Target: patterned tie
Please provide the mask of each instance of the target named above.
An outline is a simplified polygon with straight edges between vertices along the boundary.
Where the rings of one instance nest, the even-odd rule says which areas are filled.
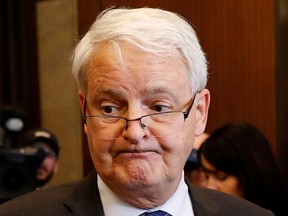
[[[160,210],[152,212],[145,212],[138,216],[172,216],[172,215],[164,211]]]

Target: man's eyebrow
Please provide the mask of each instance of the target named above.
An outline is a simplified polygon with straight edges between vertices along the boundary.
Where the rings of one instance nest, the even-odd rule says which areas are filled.
[[[157,86],[155,87],[150,87],[145,89],[145,91],[146,95],[161,94],[167,94],[171,92],[166,88],[161,87]]]
[[[154,98],[152,97],[162,98],[162,97],[170,100],[176,102],[174,103],[179,103],[180,101],[180,97],[175,92],[177,91],[174,91],[170,88],[166,86],[148,86],[140,92],[142,93],[140,94],[144,95],[145,98]],[[95,98],[106,95],[107,96],[117,99],[123,99],[127,93],[128,92],[122,91],[119,89],[111,88],[103,86],[96,89],[95,90],[91,96],[94,98]]]
[[[147,96],[151,96],[159,94],[169,95],[173,96],[177,97],[176,96],[173,91],[169,90],[170,89],[166,87],[162,87],[156,86],[157,87],[148,86],[143,90],[142,94],[146,95]],[[118,96],[125,95],[125,92],[124,92],[119,89],[112,88],[108,88],[104,86],[96,88],[93,95],[99,95],[104,94],[114,96]]]
[[[174,91],[170,88],[166,86],[165,87],[161,87],[157,86],[155,87],[149,87],[145,89],[145,94],[147,97],[160,96],[166,97],[177,102],[179,101],[179,97],[175,92],[177,91]]]
[[[93,97],[101,95],[108,95],[114,97],[119,97],[123,96],[124,93],[122,92],[118,89],[114,89],[103,87],[99,87],[101,88],[97,88],[97,90],[93,92]]]

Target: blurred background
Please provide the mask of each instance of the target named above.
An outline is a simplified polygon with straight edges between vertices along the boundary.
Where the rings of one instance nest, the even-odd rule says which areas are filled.
[[[288,20],[287,15],[288,7],[287,0],[200,0],[156,0],[150,1],[146,0],[114,0],[0,0],[0,121],[4,120],[3,110],[19,113],[24,116],[25,124],[23,131],[38,127],[43,127],[52,131],[58,136],[61,149],[59,160],[59,171],[51,181],[54,185],[82,178],[92,169],[92,165],[82,128],[81,115],[78,102],[77,89],[71,75],[71,57],[74,45],[83,36],[95,19],[96,15],[102,10],[111,6],[141,7],[143,6],[158,7],[179,13],[193,24],[209,63],[209,74],[208,88],[211,92],[212,99],[210,109],[207,128],[208,134],[227,122],[236,121],[243,121],[253,124],[261,130],[270,142],[286,182],[288,182],[288,160],[286,156],[288,152],[288,91],[287,87],[288,75]],[[15,139],[10,135],[9,145],[13,147],[21,147],[21,139]],[[5,135],[5,130],[0,133],[1,140]]]

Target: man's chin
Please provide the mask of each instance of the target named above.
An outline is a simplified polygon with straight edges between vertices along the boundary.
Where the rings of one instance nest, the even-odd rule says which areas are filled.
[[[115,173],[116,173],[115,178],[118,178],[121,183],[127,187],[131,188],[140,187],[148,187],[153,185],[154,184],[154,180],[158,178],[156,177],[160,173],[153,173],[151,169],[151,167],[139,166],[135,165],[126,166],[121,169],[122,168],[117,169]]]

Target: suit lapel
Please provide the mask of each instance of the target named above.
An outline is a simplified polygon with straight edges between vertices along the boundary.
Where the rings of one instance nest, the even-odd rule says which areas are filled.
[[[194,186],[186,179],[185,179],[189,189],[189,193],[193,208],[194,214],[196,216],[216,216],[220,214],[220,209],[218,205],[211,199],[212,198],[205,193],[204,194],[205,191]]]
[[[104,213],[102,205],[98,188],[97,183],[97,176],[95,171],[94,171],[91,173],[78,184],[72,192],[70,197],[67,198],[63,203],[69,213],[71,213],[67,215],[80,216],[87,215],[91,216],[95,215],[100,216],[104,216]]]

